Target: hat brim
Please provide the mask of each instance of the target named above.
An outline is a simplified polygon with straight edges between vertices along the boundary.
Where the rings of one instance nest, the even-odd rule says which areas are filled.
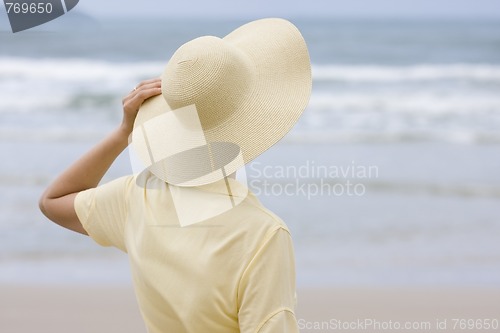
[[[236,144],[240,147],[245,165],[274,145],[286,135],[298,120],[308,104],[312,87],[311,68],[307,46],[299,30],[291,23],[285,20],[272,18],[259,20],[248,23],[238,28],[222,39],[235,46],[247,55],[253,64],[255,72],[254,86],[249,88],[249,92],[233,112],[233,116],[222,123],[204,130],[207,142],[228,142]],[[135,127],[171,109],[161,94],[145,101],[141,106],[135,123]]]

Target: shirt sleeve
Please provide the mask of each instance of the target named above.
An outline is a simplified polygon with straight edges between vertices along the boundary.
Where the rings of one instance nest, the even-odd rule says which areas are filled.
[[[294,333],[299,332],[294,310],[296,302],[295,289],[295,261],[292,241],[289,231],[283,227],[279,227],[270,233],[246,269],[241,279],[238,294],[239,309],[238,318],[241,333]]]
[[[125,226],[127,218],[128,206],[128,195],[133,176],[125,176],[117,179],[97,187],[80,192],[75,198],[74,205],[76,213],[82,225],[92,239],[102,246],[113,246],[125,252],[126,248],[124,238]]]

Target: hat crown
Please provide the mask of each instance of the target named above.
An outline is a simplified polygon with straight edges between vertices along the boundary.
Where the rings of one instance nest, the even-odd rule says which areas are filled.
[[[196,106],[202,127],[206,129],[215,127],[230,118],[233,113],[249,93],[254,74],[251,63],[245,54],[231,44],[219,38],[211,36],[205,36],[193,40],[183,45],[174,53],[162,75],[162,94],[169,106],[175,110],[190,105]]]

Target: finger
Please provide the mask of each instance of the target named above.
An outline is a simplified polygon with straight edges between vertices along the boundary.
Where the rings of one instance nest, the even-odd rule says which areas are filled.
[[[140,90],[142,91],[137,92],[130,98],[124,102],[124,106],[125,108],[133,110],[134,112],[138,110],[141,104],[147,99],[154,96],[161,94],[161,88],[159,87],[152,87],[154,88],[142,89]]]
[[[154,96],[161,94],[161,87],[152,87],[148,88],[144,88],[139,91],[138,90],[132,100],[138,102],[141,104],[147,99]]]
[[[157,81],[153,82],[147,83],[141,86],[136,88],[132,91],[126,96],[125,96],[123,100],[125,101],[132,98],[137,95],[137,94],[143,90],[147,89],[156,88],[161,88],[161,81]]]
[[[136,90],[140,89],[140,88],[148,85],[157,83],[161,83],[161,79],[159,78],[152,78],[154,79],[150,79],[142,81],[135,87]]]
[[[134,97],[140,92],[145,89],[160,88],[161,88],[161,80],[159,79],[152,79],[154,80],[143,81],[145,82],[142,86],[134,88],[128,95],[123,98],[123,103],[127,103],[126,102]]]
[[[144,84],[139,87],[137,87],[135,91],[140,91],[145,89],[156,88],[160,87],[161,89],[161,79],[160,81],[156,81]]]
[[[144,88],[148,88],[152,86],[150,85],[160,86],[161,88],[161,79],[159,78],[152,78],[154,79],[145,80],[139,83],[134,89],[130,91],[128,95],[123,98],[122,101],[124,103],[129,99],[133,97],[134,93],[135,93],[139,90]]]

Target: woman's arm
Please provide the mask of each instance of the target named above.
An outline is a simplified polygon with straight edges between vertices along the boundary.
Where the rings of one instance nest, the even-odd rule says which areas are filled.
[[[140,106],[146,99],[161,93],[161,79],[153,79],[142,82],[130,93],[123,100],[123,109],[124,113],[122,124],[114,131],[60,175],[56,179],[45,191],[41,197],[39,203],[40,208],[44,215],[54,222],[68,229],[87,235],[76,214],[74,207],[74,199],[79,192],[87,189],[96,187],[106,172],[117,157],[128,146],[128,138],[133,128],[133,124]]]

